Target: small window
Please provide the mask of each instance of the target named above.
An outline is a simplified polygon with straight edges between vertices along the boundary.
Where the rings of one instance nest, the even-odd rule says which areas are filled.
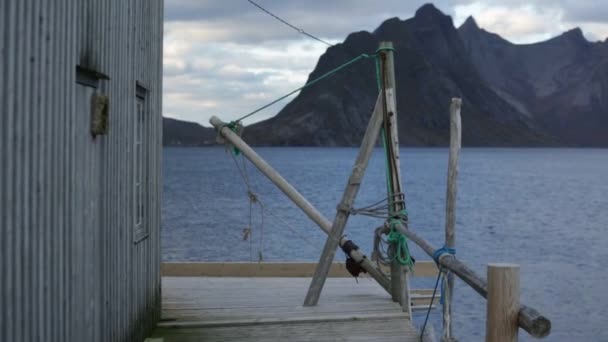
[[[144,239],[148,236],[148,199],[149,177],[148,172],[149,168],[148,161],[148,149],[149,145],[148,136],[148,119],[147,110],[148,106],[146,89],[137,84],[136,89],[134,128],[134,156],[133,160],[134,166],[134,234],[134,242],[136,243]]]

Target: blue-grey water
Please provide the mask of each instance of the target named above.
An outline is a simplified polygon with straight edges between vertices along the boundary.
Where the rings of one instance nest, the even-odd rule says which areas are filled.
[[[456,236],[458,256],[485,276],[485,265],[490,262],[510,262],[521,264],[521,301],[538,309],[552,320],[553,330],[547,341],[608,341],[608,272],[605,267],[608,254],[608,149],[518,149],[464,148],[461,155],[458,191]],[[249,223],[249,204],[244,182],[230,155],[222,148],[164,148],[164,175],[162,247],[164,261],[232,261],[257,260],[260,251],[265,261],[316,261],[324,242],[325,235],[250,164],[246,164],[250,184],[266,208],[263,227],[258,206],[253,211],[253,238],[243,242],[242,231]],[[350,148],[259,148],[258,152],[329,218],[333,217],[357,152]],[[401,149],[402,169],[411,227],[436,245],[441,247],[443,240],[447,149]],[[462,341],[483,341],[485,328],[485,301],[465,284],[458,280],[454,307],[456,336]],[[370,163],[355,206],[370,204],[385,197],[384,168],[382,154],[379,149]],[[371,253],[373,231],[382,221],[356,216],[348,221],[347,234],[367,252]],[[437,309],[431,318],[438,334],[441,314]],[[419,259],[430,259],[412,245],[412,253]],[[435,279],[428,279],[420,286],[431,287]],[[421,325],[423,313],[416,314],[416,324]],[[533,340],[521,330],[521,341]],[[336,258],[345,258],[340,251]]]

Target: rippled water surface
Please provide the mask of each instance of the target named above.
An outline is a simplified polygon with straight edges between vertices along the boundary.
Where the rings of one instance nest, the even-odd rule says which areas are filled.
[[[553,331],[547,341],[608,341],[608,272],[605,266],[608,255],[608,149],[476,149],[466,148],[462,151],[458,189],[456,238],[458,255],[484,276],[487,262],[513,262],[521,265],[521,293],[523,302],[538,309],[552,319]],[[317,260],[324,241],[324,234],[281,193],[248,163],[246,175],[266,209],[263,226],[258,206],[252,213],[253,238],[243,242],[241,231],[250,224],[249,204],[243,179],[230,155],[221,148],[165,148],[164,155],[163,229],[162,233],[163,261],[230,261],[257,260],[260,251],[265,261]],[[259,148],[258,152],[331,220],[357,153],[356,148]],[[447,149],[401,149],[402,169],[411,227],[439,247],[443,241]],[[485,301],[459,280],[456,287],[455,314],[455,332],[461,341],[483,341],[485,326]],[[370,164],[355,206],[370,204],[385,197],[384,166],[381,150],[377,150]],[[382,221],[356,216],[348,221],[347,234],[370,255],[373,229]],[[430,259],[412,245],[412,253],[420,259]],[[440,316],[438,311],[431,314],[438,333]],[[434,279],[428,279],[415,285],[433,286]],[[416,323],[421,324],[423,314],[416,314]],[[521,341],[533,340],[521,332]],[[336,257],[343,259],[341,251]]]

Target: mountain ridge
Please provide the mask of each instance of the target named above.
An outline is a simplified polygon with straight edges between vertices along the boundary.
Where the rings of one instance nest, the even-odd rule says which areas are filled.
[[[467,52],[451,19],[431,5],[425,5],[418,10],[413,18],[407,19],[391,18],[385,21],[373,32],[360,32],[349,35],[343,43],[330,48],[322,55],[310,76],[309,80],[336,67],[346,59],[346,51],[374,51],[381,41],[392,41],[395,48],[395,70],[400,142],[405,145],[422,146],[447,145],[449,130],[447,110],[451,97],[463,97],[463,144],[476,146],[543,145],[551,142],[550,138],[532,129],[532,123],[503,99],[495,94],[482,80],[474,67],[468,60]],[[245,138],[254,144],[263,145],[297,145],[350,146],[359,144],[377,95],[375,73],[372,63],[352,65],[348,73],[337,74],[326,81],[305,89],[273,118],[251,125],[245,132]],[[518,140],[508,140],[512,135],[518,135]],[[262,134],[271,130],[274,134]]]
[[[448,108],[451,97],[462,97],[463,146],[608,146],[608,136],[602,132],[608,125],[608,42],[588,42],[580,28],[574,28],[548,40],[530,44],[515,44],[480,27],[472,16],[459,27],[455,27],[451,17],[441,12],[433,5],[427,4],[418,9],[412,18],[402,20],[397,17],[387,19],[372,32],[362,31],[350,33],[344,41],[327,49],[309,75],[308,82],[362,53],[374,52],[381,41],[393,41],[394,47],[399,134],[401,144],[412,146],[447,146],[449,135]],[[243,137],[253,145],[294,146],[355,146],[359,144],[377,96],[374,64],[369,61],[362,61],[319,83],[304,89],[272,118],[247,126]]]

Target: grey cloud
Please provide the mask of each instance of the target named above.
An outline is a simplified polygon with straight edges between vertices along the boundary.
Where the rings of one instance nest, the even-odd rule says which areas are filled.
[[[477,1],[460,1],[463,3],[471,3],[475,2],[490,5],[514,6],[531,5],[539,12],[555,10],[561,10],[563,14],[563,20],[567,22],[581,22],[608,23],[608,2],[601,0],[545,0],[541,1],[519,0],[479,0]]]
[[[586,1],[582,0],[575,1],[571,0],[562,0],[561,2],[564,12],[564,19],[568,21],[577,22],[607,23],[608,23],[608,2],[597,0]]]
[[[311,71],[318,56],[325,49],[318,43],[303,41],[296,44],[292,42],[265,42],[257,44],[207,43],[192,41],[188,48],[178,51],[165,60],[164,87],[165,98],[164,109],[165,114],[206,124],[210,115],[221,115],[222,119],[231,120],[300,86],[304,81],[304,77]],[[273,115],[288,102],[285,101],[257,115],[254,119],[259,120]]]
[[[364,0],[334,0],[282,1],[256,0],[259,4],[286,20],[312,34],[323,38],[342,41],[348,33],[361,30],[373,30],[384,20],[391,17],[407,18],[412,16],[416,9],[429,1],[419,1],[389,0],[383,1],[381,7],[376,1]],[[236,1],[165,0],[165,19],[168,23],[188,21],[195,21],[203,25],[211,25],[222,28],[222,33],[209,38],[215,41],[257,42],[271,40],[299,39],[299,34],[263,12],[245,0]],[[451,15],[454,4],[471,2],[464,0],[442,0],[434,2],[436,6]]]
[[[315,0],[299,1],[255,0],[262,6],[297,26],[324,39],[341,41],[351,32],[362,30],[372,31],[384,20],[391,17],[407,18],[413,15],[416,9],[428,1],[385,0],[381,6],[375,1],[365,0]],[[219,1],[205,0],[165,0],[165,18],[169,24],[177,22],[192,22],[207,30],[206,41],[227,41],[245,43],[255,43],[272,40],[293,40],[306,38],[276,20],[252,5],[246,0]],[[563,20],[577,26],[584,22],[608,23],[608,2],[593,0],[545,0],[537,2],[526,0],[440,0],[433,3],[447,14],[452,15],[454,6],[478,3],[493,6],[512,6],[532,5],[539,12],[559,10],[563,12]],[[222,28],[217,31],[208,28]]]

